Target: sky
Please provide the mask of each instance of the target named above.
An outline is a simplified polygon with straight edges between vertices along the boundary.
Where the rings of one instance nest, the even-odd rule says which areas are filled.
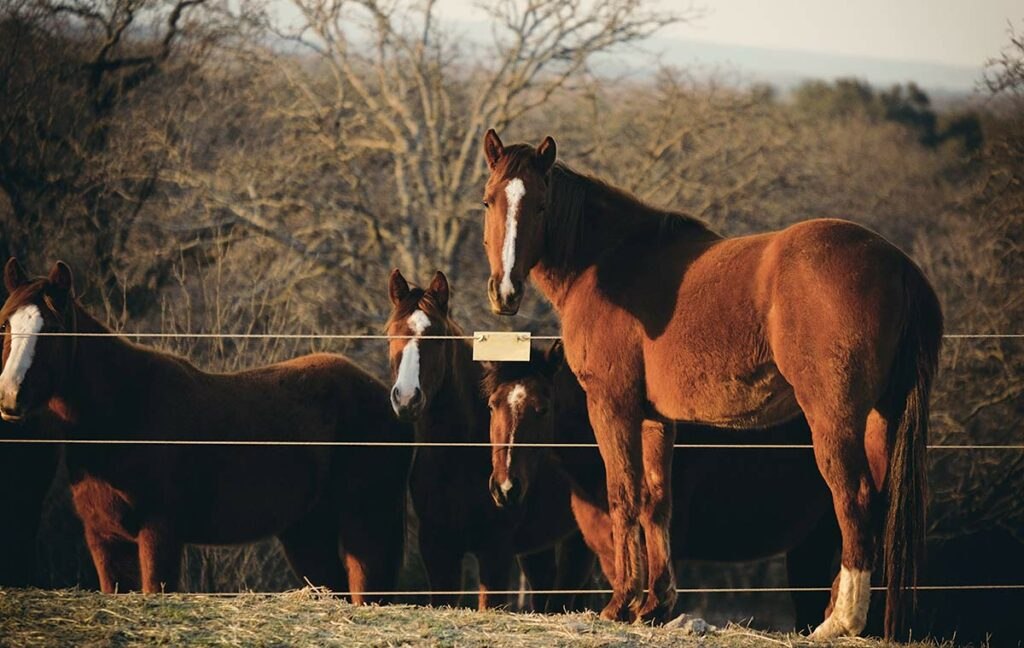
[[[708,14],[693,24],[674,26],[670,33],[681,38],[725,44],[816,52],[853,56],[937,63],[956,66],[977,67],[990,57],[995,56],[1007,41],[1008,20],[1013,20],[1020,30],[1024,17],[1024,3],[1020,0],[859,0],[844,2],[833,0],[715,0],[705,4]]]
[[[1009,21],[1024,32],[1024,0],[703,0],[693,0],[692,5],[703,8],[703,15],[694,21],[671,26],[650,41],[648,49],[662,55],[662,61],[683,65],[726,66],[748,74],[754,80],[765,80],[784,84],[811,77],[859,76],[879,85],[914,80],[926,87],[963,92],[972,90],[987,59],[996,56],[1008,42]],[[471,23],[478,0],[442,0],[440,6],[444,19]],[[662,8],[681,7],[679,0],[660,0]]]

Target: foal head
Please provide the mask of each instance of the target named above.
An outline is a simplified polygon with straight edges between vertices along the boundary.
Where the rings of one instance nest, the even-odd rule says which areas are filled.
[[[426,290],[409,285],[399,270],[395,268],[390,275],[389,292],[393,308],[386,326],[386,334],[403,337],[389,341],[389,359],[394,383],[391,392],[391,403],[396,414],[401,420],[414,421],[423,412],[444,381],[448,368],[445,340],[423,339],[424,336],[451,335],[453,326],[448,317],[449,284],[444,274],[438,271]]]
[[[39,409],[44,408],[61,383],[68,368],[73,342],[69,337],[39,336],[38,333],[65,332],[73,329],[74,294],[72,273],[67,265],[58,260],[47,277],[30,279],[16,259],[11,258],[4,267],[4,282],[9,295],[0,312],[0,320],[3,326],[3,369],[0,375],[0,419],[11,422],[19,421]]]
[[[515,362],[495,363],[487,367],[483,382],[483,390],[490,407],[490,440],[492,451],[492,472],[489,486],[493,498],[498,507],[512,506],[522,501],[544,453],[544,448],[516,448],[515,443],[550,443],[554,436],[552,389],[554,375],[563,363],[561,342],[557,342],[545,353],[533,351],[529,363]]]
[[[536,148],[522,144],[504,147],[494,129],[490,129],[485,136],[484,149],[490,172],[483,199],[485,208],[484,243],[491,270],[488,286],[488,296],[492,312],[502,315],[514,315],[518,310],[522,299],[524,279],[542,256],[544,241],[544,217],[549,173],[556,159],[556,144],[549,136]]]

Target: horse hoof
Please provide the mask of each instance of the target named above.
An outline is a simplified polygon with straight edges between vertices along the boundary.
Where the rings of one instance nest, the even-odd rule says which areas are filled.
[[[614,595],[612,599],[605,607],[600,614],[601,618],[619,622],[631,623],[637,619],[638,615],[638,605],[634,602],[632,603],[624,598]]]
[[[649,594],[639,613],[639,617],[643,622],[658,625],[664,624],[671,619],[671,615],[675,607],[675,596],[665,598],[665,600]]]
[[[849,631],[840,623],[835,620],[835,615],[830,616],[813,631],[808,638],[812,641],[829,641],[837,638],[849,636],[855,636],[856,634]]]

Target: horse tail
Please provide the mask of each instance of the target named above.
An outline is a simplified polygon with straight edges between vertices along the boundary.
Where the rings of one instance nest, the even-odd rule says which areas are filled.
[[[903,328],[885,399],[900,416],[895,423],[895,437],[892,441],[887,494],[888,509],[884,527],[884,571],[887,595],[884,624],[885,636],[891,638],[902,632],[916,607],[916,584],[925,548],[927,485],[926,451],[928,436],[929,396],[938,361],[943,329],[941,308],[933,289],[916,266],[911,266],[904,273],[905,308]]]

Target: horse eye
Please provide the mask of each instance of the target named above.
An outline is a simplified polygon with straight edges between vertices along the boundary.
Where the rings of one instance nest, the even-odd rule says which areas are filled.
[[[482,203],[485,208],[489,208],[489,202],[485,200],[483,203]]]

